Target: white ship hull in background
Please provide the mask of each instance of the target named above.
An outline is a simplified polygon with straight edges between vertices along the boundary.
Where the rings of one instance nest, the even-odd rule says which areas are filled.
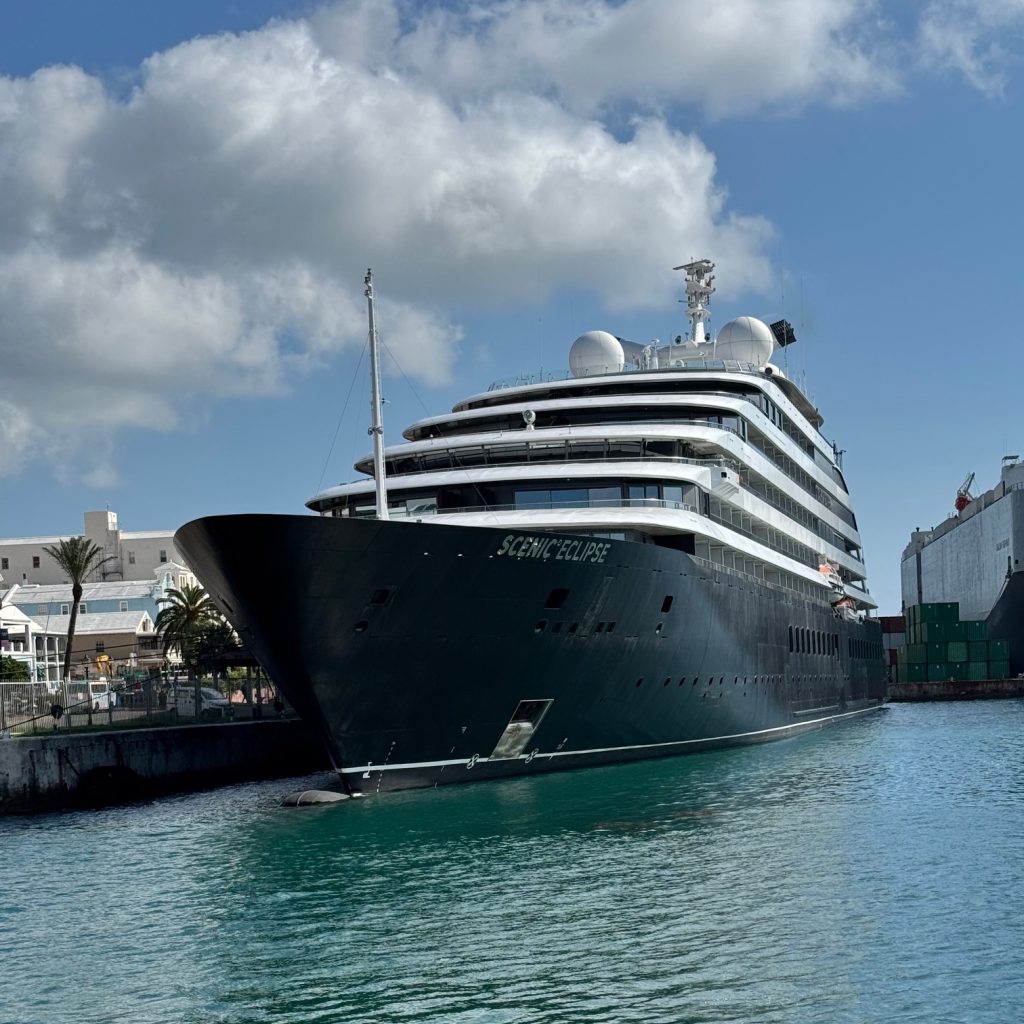
[[[959,601],[961,619],[987,621],[989,639],[1006,639],[1010,646],[1010,675],[1024,673],[1024,465],[1017,456],[1004,457],[997,486],[974,498],[968,489],[973,473],[957,494],[956,513],[931,530],[915,530],[902,556],[901,571],[902,598],[905,607],[922,603]]]

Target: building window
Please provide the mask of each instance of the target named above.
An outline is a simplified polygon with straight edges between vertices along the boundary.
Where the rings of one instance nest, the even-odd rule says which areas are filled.
[[[40,556],[32,556],[32,567],[37,569],[40,568]]]
[[[79,612],[84,615],[88,613],[88,605],[86,601],[81,601],[79,607]]]
[[[119,603],[119,612],[126,612],[129,610],[128,605],[128,600],[120,600]]]
[[[5,557],[0,559],[0,569],[7,570],[9,569],[9,559]]]
[[[162,549],[159,552],[159,562],[162,563],[168,562],[166,550]]]
[[[60,606],[60,615],[70,615],[70,608],[69,604],[63,603]]]
[[[134,551],[129,551],[128,556],[129,564],[135,564],[136,558],[135,560],[135,555]]]

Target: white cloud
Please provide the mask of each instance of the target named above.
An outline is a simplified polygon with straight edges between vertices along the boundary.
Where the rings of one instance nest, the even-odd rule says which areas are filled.
[[[517,0],[487,4],[469,2],[435,8],[404,26],[393,4],[365,0],[327,7],[313,19],[320,39],[328,50],[349,61],[362,54],[382,66],[397,67],[431,83],[454,101],[506,89],[553,94],[570,109],[592,113],[611,103],[691,103],[717,116],[821,102],[839,103],[892,91],[898,85],[886,59],[874,0],[796,0],[767,4],[760,0],[629,0]]]
[[[661,104],[697,104],[717,115],[819,101],[838,103],[894,88],[865,44],[874,8],[863,0],[764,4],[735,0],[717,4],[535,0],[435,11],[414,22],[394,3],[346,3],[250,33],[195,39],[145,61],[132,95],[119,99],[81,69],[49,67],[26,79],[0,79],[0,473],[14,473],[32,457],[96,482],[113,479],[111,437],[128,428],[176,429],[212,399],[283,393],[295,377],[366,337],[361,280],[367,264],[376,268],[388,343],[406,371],[430,383],[444,382],[462,331],[440,312],[451,305],[531,302],[560,287],[593,288],[623,307],[665,304],[675,296],[668,268],[692,255],[712,254],[733,291],[763,287],[771,277],[765,251],[773,230],[764,219],[732,210],[712,154],[697,136],[672,127]]]
[[[1001,96],[1007,80],[1007,68],[1020,60],[1019,54],[1024,37],[1024,0],[943,0],[927,4],[922,14],[919,27],[919,55],[922,65],[930,69],[947,70],[959,73],[975,88],[988,95]]]

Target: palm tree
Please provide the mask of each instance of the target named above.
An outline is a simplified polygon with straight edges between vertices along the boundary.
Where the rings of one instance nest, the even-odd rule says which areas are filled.
[[[200,683],[196,668],[197,642],[205,627],[220,617],[215,606],[200,585],[185,584],[181,589],[170,589],[166,597],[159,600],[165,606],[159,611],[154,624],[156,632],[163,638],[163,652],[165,656],[173,646],[177,648],[185,663],[189,679],[195,683],[195,706],[197,717],[200,709]]]
[[[54,559],[72,583],[72,600],[62,675],[65,684],[69,681],[72,649],[80,601],[83,593],[83,583],[87,578],[108,560],[110,556],[104,557],[103,550],[94,542],[82,536],[61,539],[56,546],[47,546],[42,549]]]

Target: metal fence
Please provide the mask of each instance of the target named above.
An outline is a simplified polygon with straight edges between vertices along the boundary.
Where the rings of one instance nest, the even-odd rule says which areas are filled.
[[[222,695],[211,680],[200,680],[198,703],[195,698],[196,685],[194,681],[156,676],[123,680],[74,680],[52,689],[52,684],[0,681],[0,735],[16,736],[86,729],[117,729],[198,724],[213,721],[254,719],[289,715],[291,711],[271,683],[261,674],[248,679],[237,691],[243,699],[230,699]]]

